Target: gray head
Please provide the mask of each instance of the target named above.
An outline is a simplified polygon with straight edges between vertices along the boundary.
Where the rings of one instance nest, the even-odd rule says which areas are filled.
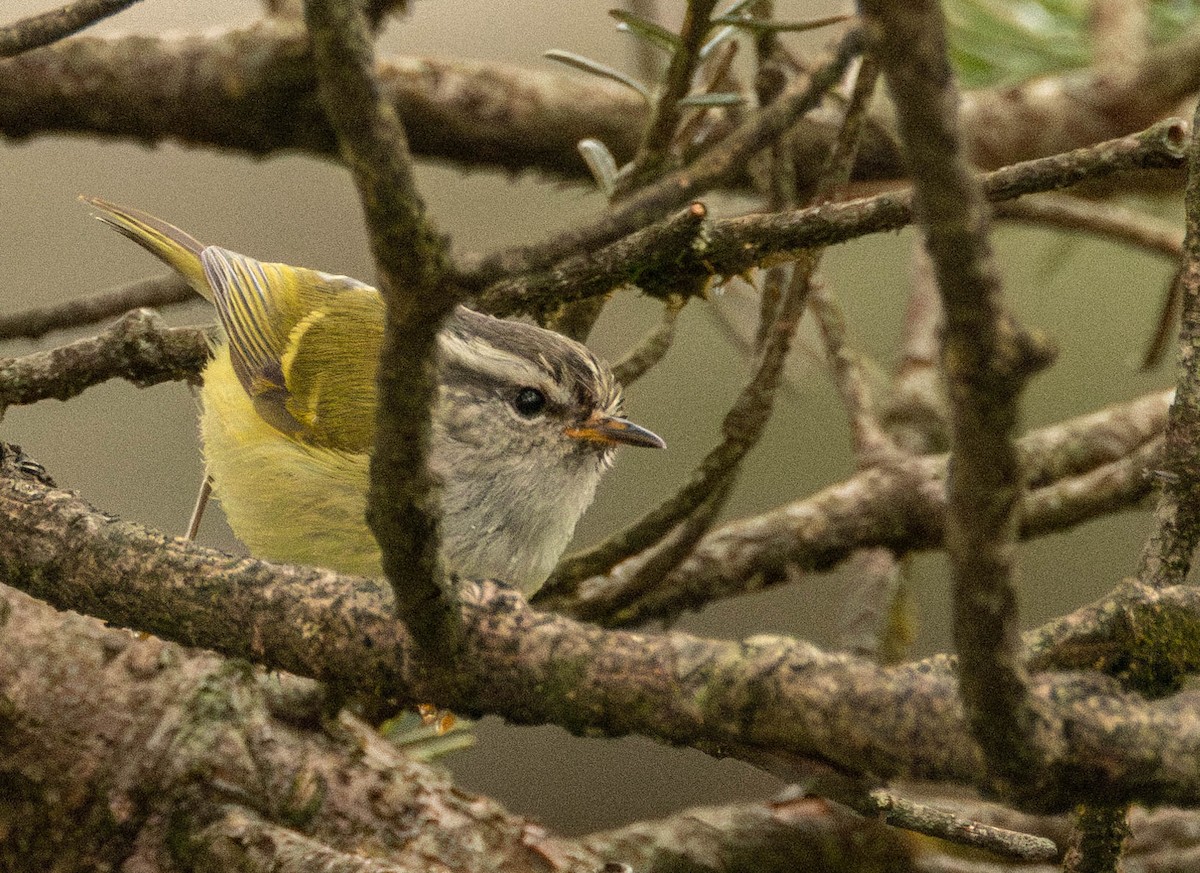
[[[663,447],[662,439],[620,417],[622,394],[610,370],[582,345],[553,332],[522,323],[500,320],[459,307],[440,333],[438,349],[440,396],[434,420],[431,465],[442,480],[443,551],[448,569],[466,576],[504,578],[531,594],[542,584],[569,541],[579,518],[590,503],[601,475],[611,464],[617,445]]]

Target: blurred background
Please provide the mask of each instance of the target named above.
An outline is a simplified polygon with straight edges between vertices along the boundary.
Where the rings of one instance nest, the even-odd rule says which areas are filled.
[[[87,193],[150,211],[207,241],[255,256],[371,279],[373,271],[349,175],[329,162],[293,154],[257,160],[170,145],[153,148],[117,141],[38,136],[22,143],[0,141],[0,310],[6,313],[103,290],[162,272],[146,254],[92,220],[76,196]],[[1172,268],[1160,258],[1061,233],[1004,227],[995,235],[1007,292],[1021,319],[1054,335],[1063,348],[1057,365],[1034,382],[1027,395],[1025,425],[1035,427],[1168,385],[1171,373],[1138,374],[1135,367]],[[578,739],[557,728],[515,728],[491,717],[478,724],[478,745],[445,760],[464,788],[486,793],[555,829],[578,833],[701,804],[768,796],[781,786],[747,765],[637,739]],[[79,491],[107,512],[170,532],[183,533],[202,474],[194,399],[186,386],[171,385],[140,391],[123,382],[98,387],[65,404],[54,401],[8,411],[0,432],[45,465],[61,486]],[[718,437],[720,418],[747,376],[747,360],[713,313],[736,323],[753,309],[732,292],[686,307],[673,350],[662,364],[627,393],[630,416],[666,437],[666,452],[624,452],[578,532],[577,546],[597,541],[674,491]],[[411,15],[390,23],[379,52],[494,59],[548,70],[542,52],[552,47],[577,52],[632,70],[632,39],[616,31],[604,4],[495,0],[414,3]],[[738,517],[803,497],[854,472],[846,421],[810,332],[798,346],[769,432],[750,458],[724,517]],[[599,213],[604,199],[584,187],[422,164],[418,175],[432,215],[460,254],[536,240]],[[1022,612],[1025,625],[1035,624],[1101,595],[1133,568],[1148,521],[1143,513],[1127,513],[1022,546]],[[822,271],[829,288],[845,309],[855,350],[870,356],[881,374],[892,369],[911,268],[911,232],[862,239],[828,251]],[[680,620],[679,629],[716,638],[783,632],[830,647],[838,637],[853,581],[836,572],[722,603]],[[243,26],[259,17],[259,5],[249,0],[146,0],[91,30],[95,33],[186,31]],[[914,655],[950,648],[944,558],[933,553],[914,560],[914,597],[920,625]],[[658,319],[658,305],[621,292],[601,321],[590,343],[603,357],[618,358]],[[239,551],[218,510],[210,509],[199,539],[204,545]],[[837,4],[778,3],[779,17],[798,19],[845,10]],[[60,334],[0,345],[0,356],[16,356],[76,338]],[[6,0],[2,13],[7,21],[48,8],[49,0]],[[205,323],[210,315],[201,303],[168,312],[173,324]],[[662,1],[662,22],[671,26],[683,4]],[[825,36],[787,37],[798,47],[820,45]],[[747,205],[709,198],[717,213]],[[1170,216],[1173,203],[1153,207]]]

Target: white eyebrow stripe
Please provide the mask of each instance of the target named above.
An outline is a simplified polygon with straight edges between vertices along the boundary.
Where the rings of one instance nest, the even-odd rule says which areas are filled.
[[[552,402],[566,403],[571,399],[568,387],[559,384],[548,366],[543,367],[528,359],[499,348],[478,337],[466,337],[445,330],[438,336],[438,347],[444,362],[500,383],[516,386],[526,385],[549,389]]]

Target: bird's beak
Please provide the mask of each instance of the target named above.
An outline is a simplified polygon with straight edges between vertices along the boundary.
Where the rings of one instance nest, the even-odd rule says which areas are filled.
[[[607,445],[627,445],[654,448],[665,448],[665,442],[656,434],[625,419],[609,416],[596,411],[585,421],[578,425],[565,428],[564,433],[569,437]]]

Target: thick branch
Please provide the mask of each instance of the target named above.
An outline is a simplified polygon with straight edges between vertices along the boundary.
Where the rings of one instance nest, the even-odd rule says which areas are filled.
[[[885,778],[902,774],[981,785],[989,779],[957,700],[955,679],[946,660],[889,669],[780,637],[757,637],[740,643],[709,641],[678,633],[651,636],[609,631],[531,610],[518,593],[487,582],[467,587],[461,606],[467,646],[458,668],[467,675],[451,689],[413,665],[414,640],[396,620],[389,590],[371,581],[227,556],[156,535],[97,513],[79,498],[28,479],[8,459],[0,487],[0,578],[55,604],[281,669],[317,678],[346,693],[361,694],[371,710],[400,700],[439,699],[463,713],[495,712],[522,724],[555,723],[577,732],[617,735],[634,732],[669,742],[755,755],[816,757],[847,771]],[[1102,678],[1044,674],[1029,689],[1036,701],[1054,702],[1072,728],[1054,736],[1062,751],[1041,795],[1024,799],[1030,807],[1059,810],[1085,799],[1192,804],[1200,802],[1200,728],[1190,707],[1176,708],[1170,699],[1149,703]],[[1183,586],[1151,595],[1130,617],[1144,628],[1172,620],[1200,635],[1200,592]]]
[[[93,133],[150,142],[171,140],[262,154],[298,149],[328,156],[336,152],[335,140],[314,98],[312,73],[304,59],[303,36],[296,28],[266,22],[244,31],[166,38],[126,36],[107,39],[75,38],[0,65],[0,134],[16,138],[48,133]],[[380,65],[386,94],[406,121],[415,154],[475,167],[488,166],[512,173],[532,169],[585,180],[588,174],[574,147],[589,136],[605,143],[620,163],[633,157],[646,110],[639,97],[613,83],[493,64],[426,58],[394,58]],[[995,167],[1076,148],[1147,126],[1171,111],[1200,85],[1200,29],[1147,54],[1135,75],[1114,80],[1103,71],[1041,77],[1025,86],[978,90],[965,95],[962,110],[970,155],[979,167]],[[834,125],[801,122],[794,142],[800,187],[813,181],[836,133]],[[887,137],[867,136],[855,178],[898,178],[904,171]]]
[[[107,39],[80,37],[0,64],[0,135],[18,139],[44,133],[88,133],[154,143],[170,140],[261,155],[298,150],[330,157],[337,153],[336,139],[319,105],[303,29],[271,19],[242,30],[171,37],[123,36]],[[378,72],[385,96],[405,121],[414,153],[473,167],[491,167],[508,172],[534,170],[583,179],[587,172],[574,146],[588,136],[602,141],[623,161],[632,156],[638,142],[635,120],[644,117],[645,105],[620,85],[498,64],[434,58],[402,57],[381,62]]]
[[[1156,515],[1156,525],[1144,549],[1139,575],[1148,585],[1165,586],[1181,583],[1189,572],[1193,554],[1200,540],[1200,462],[1195,448],[1200,441],[1200,280],[1200,139],[1195,130],[1200,117],[1199,108],[1193,126],[1185,204],[1187,215],[1183,248],[1184,260],[1179,280],[1182,304],[1178,346],[1177,388],[1167,425],[1165,458],[1168,470]]]
[[[561,859],[564,872],[594,873],[604,861],[569,841],[555,839],[487,799],[456,788],[444,768],[419,764],[369,727],[345,713],[336,717],[314,683],[236,666],[210,652],[192,650],[106,626],[92,618],[54,610],[8,587],[0,587],[0,688],[7,714],[0,727],[5,777],[5,839],[0,840],[0,870],[135,870],[145,873],[177,873],[182,869],[257,871],[312,871],[315,859],[343,862],[322,870],[539,873],[548,854]],[[306,712],[283,708],[278,700],[290,691],[312,704]]]

